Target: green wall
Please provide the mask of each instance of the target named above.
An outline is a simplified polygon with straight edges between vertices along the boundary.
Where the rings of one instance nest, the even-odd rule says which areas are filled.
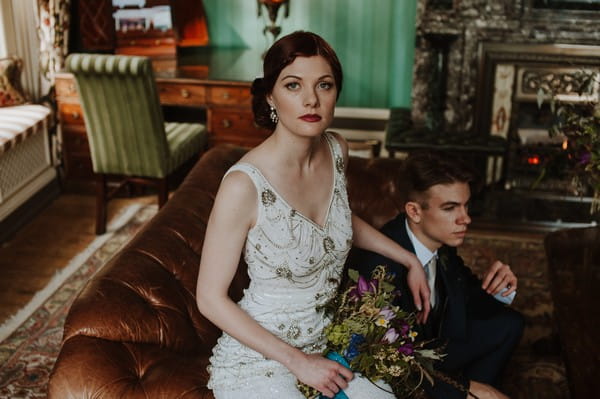
[[[381,108],[400,106],[410,106],[414,52],[416,0],[290,0],[290,16],[283,20],[283,8],[279,12],[278,24],[282,26],[282,35],[298,30],[308,30],[320,34],[334,47],[343,65],[344,71],[344,87],[338,103],[339,106]],[[268,21],[266,10],[258,17],[256,0],[203,0],[208,19],[211,46],[267,49],[268,43],[261,31]]]

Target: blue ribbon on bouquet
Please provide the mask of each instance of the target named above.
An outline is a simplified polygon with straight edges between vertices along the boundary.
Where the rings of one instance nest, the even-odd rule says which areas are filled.
[[[349,364],[343,356],[336,352],[331,351],[326,354],[326,358],[337,362],[347,368],[350,369],[350,365]],[[344,390],[340,390],[334,397],[333,399],[349,399],[347,395],[342,391]],[[320,394],[319,399],[330,399]]]

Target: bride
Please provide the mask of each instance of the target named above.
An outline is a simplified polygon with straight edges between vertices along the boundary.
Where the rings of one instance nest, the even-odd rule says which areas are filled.
[[[335,52],[319,35],[300,31],[281,38],[269,50],[264,58],[263,77],[255,80],[252,87],[255,122],[273,132],[264,142],[250,151],[226,173],[217,194],[208,224],[197,283],[197,304],[202,314],[224,331],[210,358],[208,385],[217,399],[236,398],[304,398],[296,386],[299,381],[319,390],[324,396],[333,397],[342,389],[351,398],[390,398],[394,397],[336,362],[322,356],[326,343],[323,331],[330,321],[321,310],[336,294],[350,245],[378,252],[407,266],[411,291],[416,304],[422,305],[424,318],[429,310],[429,291],[422,266],[414,255],[406,251],[351,212],[347,198],[345,172],[348,156],[347,143],[337,134],[326,131],[333,119],[334,108],[342,86],[342,69]],[[247,265],[250,283],[239,303],[234,303],[227,294],[242,252]]]

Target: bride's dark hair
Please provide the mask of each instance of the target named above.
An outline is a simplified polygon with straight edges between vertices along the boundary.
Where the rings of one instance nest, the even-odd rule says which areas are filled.
[[[265,55],[263,65],[263,77],[255,79],[252,85],[251,92],[253,96],[252,105],[255,123],[260,126],[273,131],[276,125],[270,118],[270,109],[266,96],[271,93],[279,75],[284,68],[289,65],[299,56],[309,57],[318,55],[323,57],[330,64],[336,86],[338,98],[341,91],[343,77],[342,68],[336,53],[328,43],[318,35],[310,32],[297,31],[281,38],[272,45]]]

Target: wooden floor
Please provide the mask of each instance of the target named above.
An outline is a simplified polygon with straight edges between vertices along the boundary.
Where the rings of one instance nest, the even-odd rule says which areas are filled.
[[[70,260],[85,249],[95,238],[95,200],[92,195],[72,194],[62,194],[33,220],[16,233],[14,237],[0,246],[0,324],[27,304],[36,293],[44,288],[56,273],[68,264]],[[109,203],[108,212],[108,221],[123,207],[135,202],[148,203],[155,201],[155,195],[135,198],[116,198]]]

